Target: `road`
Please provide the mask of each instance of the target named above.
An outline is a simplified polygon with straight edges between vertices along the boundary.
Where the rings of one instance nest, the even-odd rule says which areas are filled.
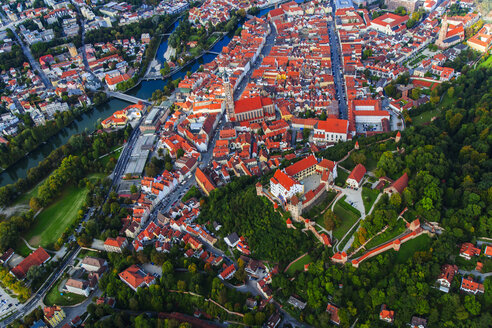
[[[343,70],[343,64],[342,64],[340,44],[338,38],[338,36],[335,30],[335,22],[328,22],[328,29],[331,55],[332,67],[337,98],[339,106],[339,117],[342,119],[348,119],[348,112],[346,95],[344,83]],[[335,11],[335,7],[333,1],[332,2],[333,13]]]
[[[9,27],[12,32],[17,40],[18,43],[21,47],[25,56],[27,57],[29,61],[31,66],[38,74],[45,87],[49,89],[53,88],[51,82],[42,70],[39,64],[34,58],[30,50],[30,48],[25,45],[15,30],[15,27]]]
[[[82,45],[81,47],[82,57],[83,63],[86,71],[90,73],[94,80],[97,81],[102,85],[102,84],[98,77],[94,74],[89,65],[86,54],[85,37],[85,21],[83,18],[78,5],[74,5],[77,11],[80,18],[80,22],[79,20],[81,31],[81,41]]]
[[[270,52],[272,48],[275,43],[276,35],[277,37],[277,32],[275,28],[272,23],[269,23],[271,31],[267,37],[264,45],[259,55],[256,60],[251,66],[250,70],[248,72],[244,77],[236,89],[234,93],[234,99],[236,100],[240,99],[241,96],[250,79],[251,75],[261,64],[265,55],[266,57]]]
[[[0,321],[0,326],[5,326],[11,323],[15,320],[23,317],[29,313],[37,307],[40,306],[44,297],[51,287],[61,276],[68,265],[72,263],[74,259],[80,251],[80,247],[76,246],[67,256],[66,258],[54,273],[50,276],[36,293],[32,296],[30,300],[14,314],[3,321]]]

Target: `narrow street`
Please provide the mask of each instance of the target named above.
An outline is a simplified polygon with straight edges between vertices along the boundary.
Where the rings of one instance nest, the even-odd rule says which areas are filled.
[[[252,65],[250,69],[246,74],[238,86],[234,93],[234,100],[239,100],[247,85],[254,70],[256,70],[261,64],[263,60],[264,56],[268,56],[276,40],[277,32],[275,28],[272,23],[269,23],[271,31],[267,37],[264,45],[260,53],[260,54]]]
[[[34,58],[31,52],[29,47],[24,44],[20,37],[15,30],[15,27],[10,27],[10,29],[14,35],[17,40],[18,43],[21,47],[25,56],[27,57],[32,68],[35,69],[46,88],[50,88],[49,89],[53,88],[51,82],[42,70],[39,64]]]

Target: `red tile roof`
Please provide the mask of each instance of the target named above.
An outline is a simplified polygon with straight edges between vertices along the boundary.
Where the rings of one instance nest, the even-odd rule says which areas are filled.
[[[49,254],[41,247],[33,252],[22,261],[15,267],[10,271],[19,279],[24,279],[29,269],[33,266],[38,266],[44,263],[50,259]]]
[[[390,185],[390,187],[394,187],[397,191],[397,192],[401,194],[408,185],[408,177],[407,173],[404,173],[404,174]]]
[[[317,128],[326,132],[345,134],[348,132],[348,120],[345,120],[328,118],[326,121],[319,121],[317,124]]]
[[[349,175],[347,179],[353,179],[358,182],[360,182],[364,176],[366,172],[366,168],[361,164],[358,164],[352,171]]]
[[[299,161],[285,168],[285,171],[288,175],[293,176],[317,164],[318,163],[316,157],[313,155],[309,155],[311,156],[306,157]]]
[[[275,183],[279,183],[287,190],[288,190],[294,185],[298,183],[297,181],[292,178],[282,171],[281,170],[277,170],[275,173],[273,178],[272,179],[273,182]]]
[[[144,283],[148,284],[147,285],[152,283],[155,279],[155,277],[151,275],[144,272],[141,268],[136,265],[133,265],[128,268],[119,274],[119,277],[134,288],[135,289],[136,289]]]

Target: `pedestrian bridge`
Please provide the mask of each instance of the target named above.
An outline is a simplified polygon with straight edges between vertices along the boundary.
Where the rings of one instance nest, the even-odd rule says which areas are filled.
[[[149,104],[151,103],[147,100],[141,99],[134,96],[133,96],[119,92],[115,92],[107,90],[106,92],[107,96],[112,97],[119,99],[136,104],[142,102],[140,103]]]

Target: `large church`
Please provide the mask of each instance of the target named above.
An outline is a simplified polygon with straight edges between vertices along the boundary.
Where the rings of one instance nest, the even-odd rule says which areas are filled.
[[[233,101],[233,90],[230,82],[227,76],[224,79],[224,87],[227,117],[229,121],[236,122],[244,122],[255,123],[262,122],[266,120],[275,120],[275,106],[271,98],[258,96],[251,98],[244,98],[237,101]]]

